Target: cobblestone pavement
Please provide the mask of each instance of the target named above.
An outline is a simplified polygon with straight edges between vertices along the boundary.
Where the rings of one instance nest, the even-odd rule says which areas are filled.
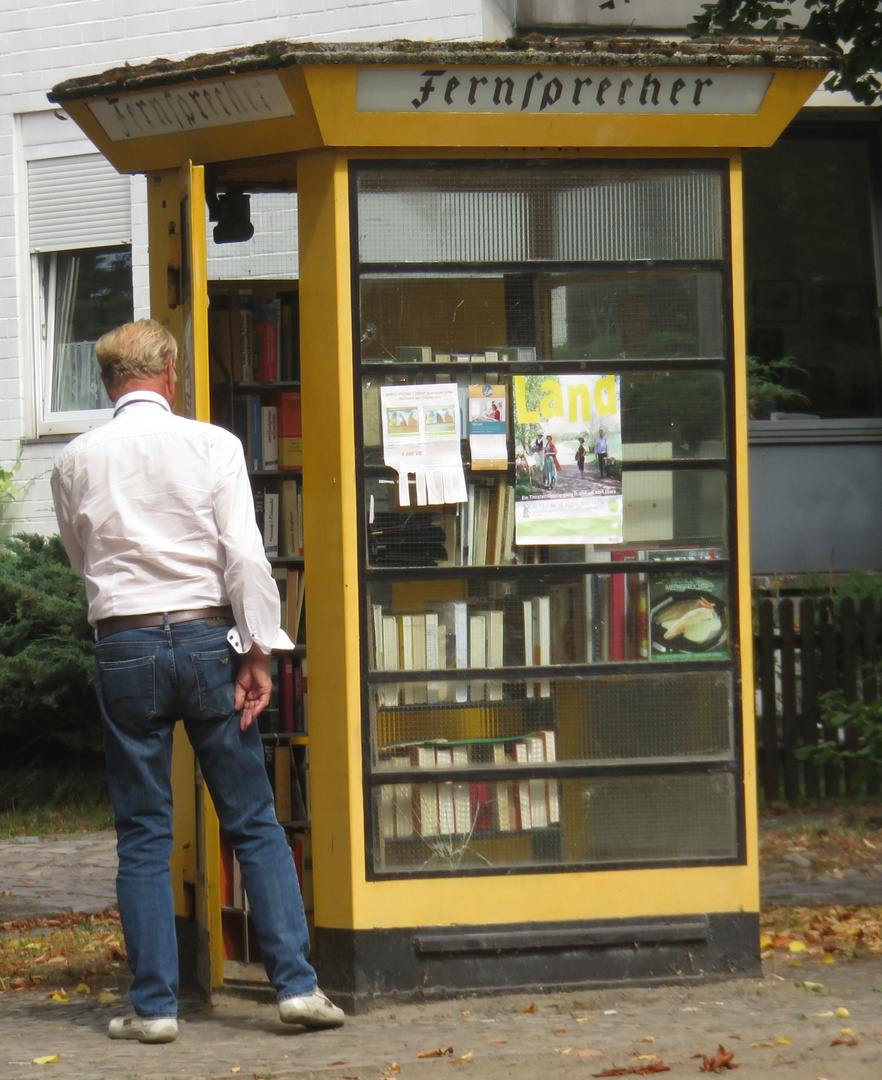
[[[211,1001],[182,1000],[180,1032],[176,1043],[160,1046],[108,1041],[105,1032],[110,1017],[126,1013],[125,985],[114,986],[119,1000],[101,1005],[97,993],[62,1004],[47,998],[45,991],[0,993],[0,1080],[215,1080],[238,1077],[250,1080],[431,1080],[460,1075],[447,1069],[453,1065],[475,1080],[539,1080],[596,1076],[606,1070],[663,1062],[674,1075],[699,1074],[702,1055],[711,1056],[720,1044],[733,1053],[740,1080],[761,1080],[778,1075],[804,1080],[879,1080],[882,1043],[882,959],[824,965],[806,960],[798,972],[776,960],[763,979],[740,979],[717,983],[476,997],[380,1007],[364,1015],[348,1018],[343,1030],[309,1033],[279,1024],[274,1006],[223,993]],[[105,908],[113,899],[114,839],[110,833],[0,843],[0,886],[3,917]],[[852,902],[880,902],[880,882],[868,873],[857,878],[812,882],[810,868],[789,860],[771,871],[763,895],[790,896],[789,902],[831,897]],[[431,1049],[443,1052],[440,1057],[419,1057]]]

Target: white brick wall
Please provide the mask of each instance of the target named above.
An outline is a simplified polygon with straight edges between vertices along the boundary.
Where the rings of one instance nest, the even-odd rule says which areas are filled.
[[[497,4],[495,0],[265,0],[258,6],[251,0],[153,0],[149,15],[137,0],[0,0],[0,39],[3,43],[3,61],[0,67],[0,466],[9,467],[21,450],[20,478],[33,481],[0,528],[48,532],[56,531],[47,479],[59,442],[21,438],[34,434],[30,414],[32,402],[30,285],[21,194],[25,152],[16,135],[15,116],[48,110],[46,92],[59,81],[121,65],[151,60],[159,56],[175,60],[200,51],[216,51],[273,39],[372,41],[396,38],[463,40],[482,38],[482,3]],[[142,195],[136,195],[133,207],[135,295],[147,295],[146,212]],[[141,306],[136,317],[147,313]]]

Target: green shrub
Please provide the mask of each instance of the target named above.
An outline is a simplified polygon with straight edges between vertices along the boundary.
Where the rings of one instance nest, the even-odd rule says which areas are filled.
[[[101,743],[100,721],[94,693],[93,636],[88,624],[84,584],[71,568],[60,538],[22,534],[0,542],[0,732],[6,767],[36,766],[65,761],[87,763],[100,761]]]

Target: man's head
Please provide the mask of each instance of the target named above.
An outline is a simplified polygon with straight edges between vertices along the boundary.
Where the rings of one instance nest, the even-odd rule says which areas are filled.
[[[101,376],[109,396],[114,402],[124,393],[137,388],[151,389],[173,399],[175,374],[174,366],[177,355],[177,343],[169,331],[153,319],[143,319],[136,322],[124,324],[102,336],[96,344],[95,351],[101,370]]]

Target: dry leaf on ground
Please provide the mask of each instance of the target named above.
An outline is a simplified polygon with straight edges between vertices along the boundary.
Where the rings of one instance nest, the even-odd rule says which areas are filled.
[[[702,1064],[700,1067],[700,1072],[709,1072],[720,1073],[726,1070],[736,1069],[740,1066],[733,1061],[734,1054],[728,1051],[720,1044],[716,1053],[710,1058],[703,1055],[694,1055],[702,1057]]]
[[[535,1012],[537,1007],[535,1002],[531,1002],[530,1004],[522,1008],[522,1013],[531,1013]]]
[[[472,1059],[474,1051],[469,1051],[457,1058],[455,1058],[447,1063],[451,1065],[458,1065],[467,1064]]]
[[[417,1059],[423,1059],[448,1056],[449,1055],[453,1056],[454,1051],[452,1046],[445,1048],[435,1048],[418,1052],[416,1055]]]
[[[849,1038],[838,1038],[832,1041],[830,1045],[835,1046],[839,1045],[854,1046],[858,1045],[861,1039],[860,1035],[855,1035]]]

